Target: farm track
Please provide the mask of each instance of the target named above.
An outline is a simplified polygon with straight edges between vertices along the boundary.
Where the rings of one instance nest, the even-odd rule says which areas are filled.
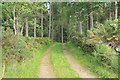
[[[56,45],[52,45],[54,46],[49,47],[45,54],[45,55],[42,60],[39,72],[39,78],[56,78],[56,74],[54,72],[52,67],[50,63],[50,55],[51,49]],[[78,63],[77,63],[73,57],[68,53],[63,43],[62,47],[63,45],[63,50],[65,54],[65,58],[66,57],[68,61],[76,72],[80,75],[81,78],[84,78],[81,80],[87,80],[85,79],[89,78],[89,80],[99,80],[97,79],[93,79],[97,77],[93,75],[92,74],[92,73],[87,70]]]
[[[65,47],[64,44],[62,46],[63,46],[63,51],[64,51],[65,55],[69,63],[70,63],[74,70],[80,75],[81,78],[93,78],[91,80],[97,80],[97,79],[93,79],[96,78],[94,75],[92,75],[93,74],[85,69],[85,68],[83,68],[81,65],[75,61],[75,59],[67,51]],[[85,79],[82,79],[85,80]],[[89,80],[90,80],[90,79]]]
[[[56,76],[54,72],[53,71],[52,67],[50,63],[50,52],[52,48],[52,47],[56,46],[54,45],[50,47],[49,47],[45,54],[45,55],[42,60],[39,73],[39,78],[56,78]]]

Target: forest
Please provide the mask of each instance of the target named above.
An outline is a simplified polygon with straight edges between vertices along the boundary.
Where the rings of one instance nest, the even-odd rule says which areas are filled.
[[[114,80],[119,79],[120,71],[120,61],[119,63],[120,55],[120,2],[115,1],[113,2],[78,2],[70,1],[68,2],[4,2],[0,3],[2,8],[1,21],[2,19],[1,29],[0,44],[2,48],[0,52],[2,56],[1,60],[0,79],[5,80],[8,78],[78,78],[82,79],[87,78],[95,78],[93,79],[98,80],[97,78],[104,80]]]

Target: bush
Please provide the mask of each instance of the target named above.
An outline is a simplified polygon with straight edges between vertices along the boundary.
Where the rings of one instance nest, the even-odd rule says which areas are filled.
[[[107,45],[99,44],[101,46],[96,48],[96,49],[97,50],[92,53],[97,59],[96,60],[104,66],[107,67],[111,68],[116,72],[118,72],[118,55],[117,57],[116,53],[113,48],[112,48]]]
[[[74,37],[73,35],[72,41],[71,39],[72,43],[73,43],[77,46],[80,46],[84,52],[91,53],[95,50],[96,46],[93,44],[89,44],[86,40],[88,39],[84,37],[84,35],[79,34],[81,33],[77,33]]]
[[[7,61],[5,62],[13,60],[21,61],[27,58],[30,54],[29,54],[27,49],[26,46],[27,48],[27,43],[25,41],[25,37],[24,37],[20,35],[14,35],[13,31],[12,30],[8,28],[5,32],[3,29],[2,34],[3,34],[2,39],[2,49],[3,57],[2,55],[3,60]]]
[[[35,41],[40,44],[45,45],[47,45],[52,43],[54,42],[50,39],[48,38],[44,38],[38,37],[40,38],[36,38]]]
[[[118,20],[117,19],[115,20],[107,20],[105,24],[103,24],[96,22],[95,28],[88,31],[88,42],[92,44],[95,44],[101,41],[106,42],[112,41],[111,40],[115,42],[118,41],[119,36],[118,32],[119,34]]]
[[[38,38],[34,39],[33,37],[25,37],[19,34],[15,35],[14,34],[12,29],[8,28],[5,32],[5,30],[2,30],[2,35],[3,33],[2,40],[2,49],[3,57],[2,55],[3,61],[9,62],[7,61],[14,61],[14,60],[19,62],[25,60],[27,58],[31,58],[32,56],[33,55],[29,53],[31,53],[32,50],[33,52],[34,48],[38,48],[36,49],[42,48],[39,46],[44,45],[48,45],[54,42],[50,39],[48,38]]]

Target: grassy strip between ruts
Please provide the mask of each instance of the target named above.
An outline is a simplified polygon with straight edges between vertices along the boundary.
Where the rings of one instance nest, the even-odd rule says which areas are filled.
[[[69,42],[65,44],[67,50],[75,59],[75,60],[88,70],[89,70],[98,77],[101,78],[118,78],[118,74],[116,74],[109,69],[106,68],[97,63],[96,59],[92,56],[88,54],[83,52],[80,48],[76,47],[75,45],[70,42]]]
[[[39,70],[41,62],[42,59],[45,54],[45,51],[52,45],[54,45],[52,44],[50,45],[42,45],[40,48],[40,50],[38,50],[34,48],[34,52],[30,53],[33,54],[33,59],[29,60],[25,60],[27,61],[21,63],[21,64],[16,63],[14,67],[13,66],[13,65],[6,66],[5,76],[3,77],[8,78],[38,78]]]
[[[57,43],[52,49],[50,55],[50,59],[53,69],[56,74],[56,77],[59,78],[80,78],[79,74],[75,71],[74,71],[72,67],[67,60],[64,54],[61,43]]]

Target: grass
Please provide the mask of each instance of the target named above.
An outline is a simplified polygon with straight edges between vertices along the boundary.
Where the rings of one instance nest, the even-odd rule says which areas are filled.
[[[49,45],[46,46],[46,45],[41,46],[40,50],[38,50],[34,48],[34,52],[30,53],[34,55],[33,56],[34,58],[29,60],[25,60],[27,61],[21,63],[21,64],[16,63],[14,67],[12,66],[14,65],[7,65],[6,67],[5,76],[3,77],[8,78],[38,78],[39,70],[42,58],[43,58],[45,51],[53,44]]]
[[[88,54],[89,53],[84,53],[81,49],[77,47],[73,44],[70,42],[69,42],[65,44],[66,47],[68,52],[74,57],[77,62],[78,62],[84,67],[88,70],[89,70],[95,75],[99,78],[110,78],[115,77],[113,78],[118,78],[118,74],[116,74],[112,71],[109,69],[104,67],[97,63],[96,58],[93,58],[95,57]]]
[[[55,71],[57,79],[58,78],[80,78],[79,74],[75,71],[74,71],[72,67],[67,60],[64,54],[61,43],[57,43],[52,49],[50,55],[50,60],[54,71]]]

